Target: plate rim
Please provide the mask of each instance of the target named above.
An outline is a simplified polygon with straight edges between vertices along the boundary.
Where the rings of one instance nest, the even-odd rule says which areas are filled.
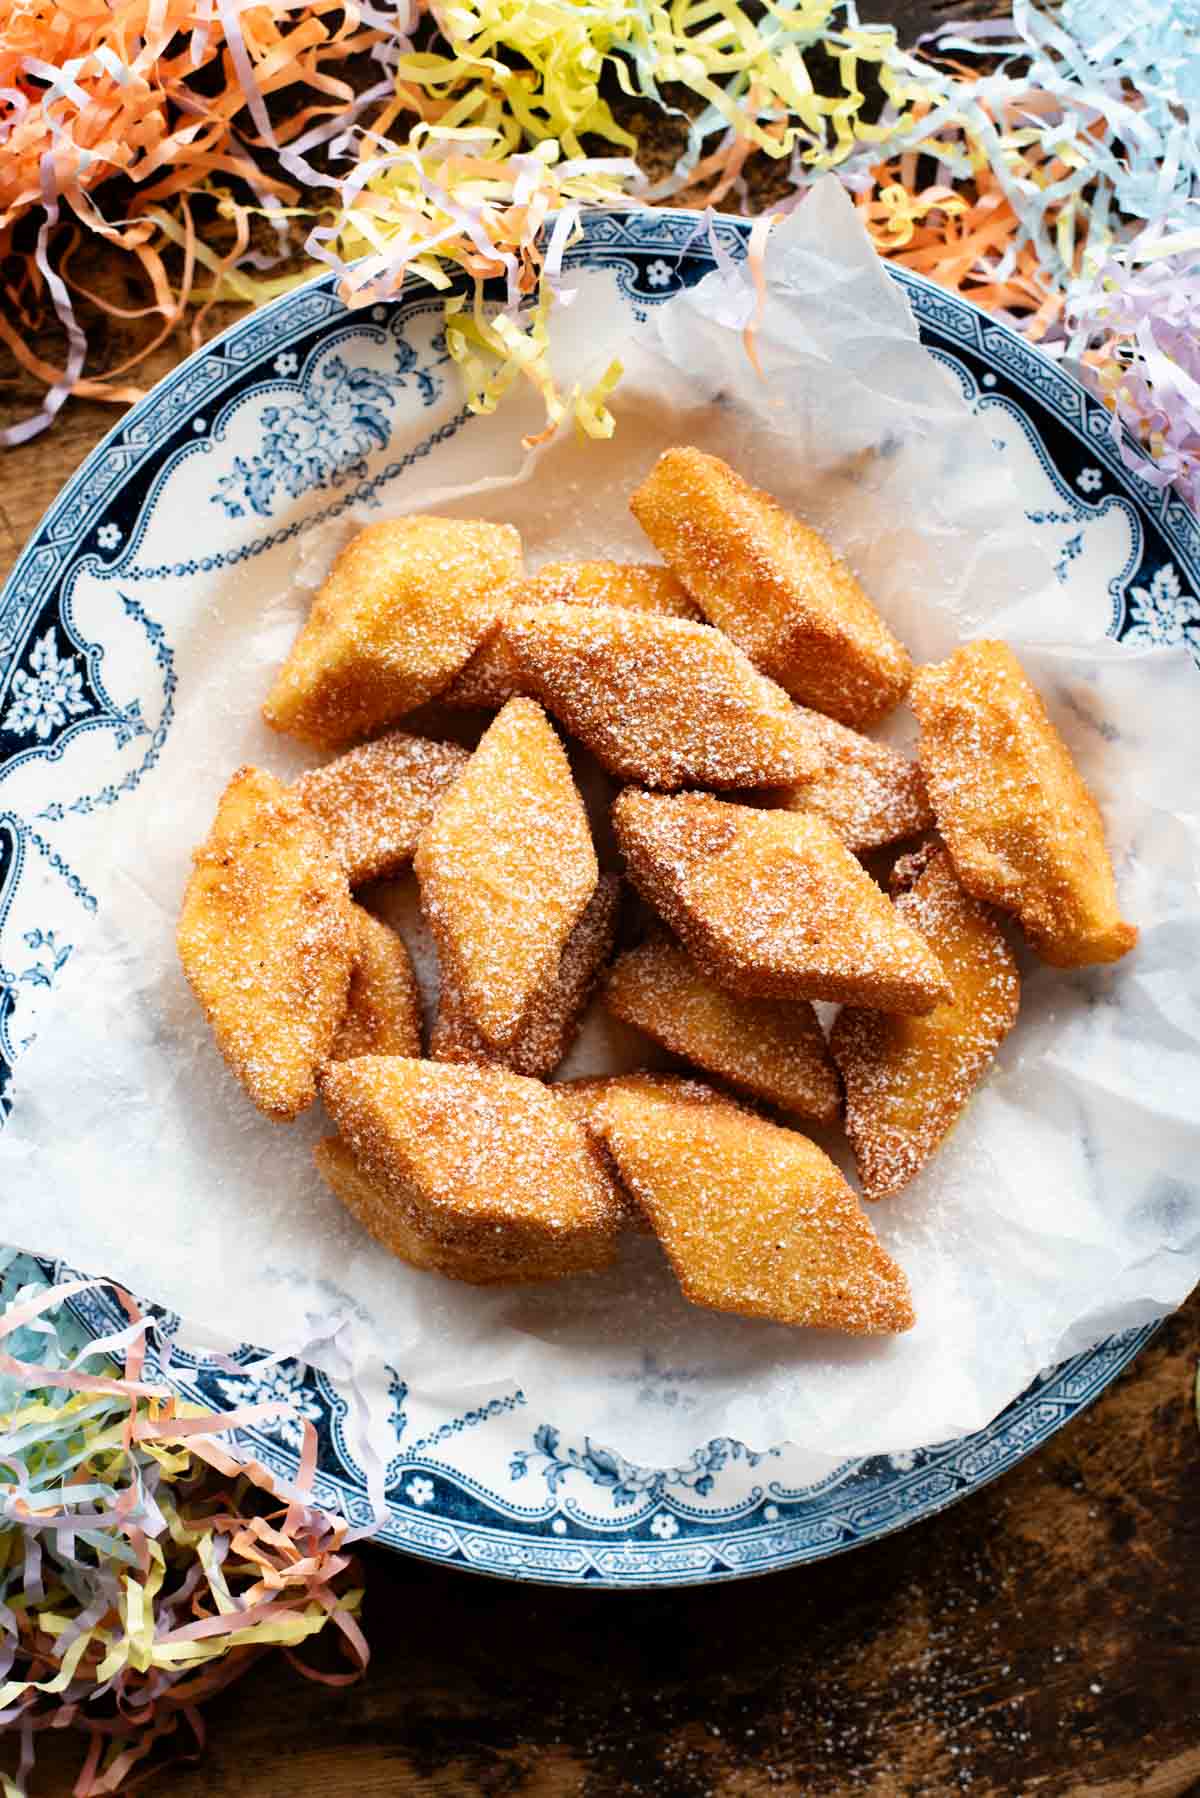
[[[820,1553],[806,1554],[797,1547],[757,1566],[708,1566],[697,1571],[665,1570],[639,1578],[601,1573],[593,1568],[552,1578],[524,1565],[482,1566],[458,1553],[448,1558],[416,1543],[382,1539],[379,1545],[462,1571],[546,1586],[594,1587],[599,1590],[658,1590],[751,1578],[824,1559],[862,1547],[936,1515],[1001,1476],[1044,1445],[1057,1431],[1096,1401],[1129,1366],[1161,1326],[1161,1320],[1107,1341],[1128,1344],[1104,1380],[1045,1432],[1001,1464],[918,1509],[896,1517],[864,1537],[822,1546]],[[80,491],[98,462],[122,434],[145,418],[207,358],[217,355],[252,324],[284,315],[310,292],[333,292],[337,277],[328,272],[316,274],[257,309],[238,318],[167,371],[135,405],[121,413],[51,499],[18,554],[0,592],[0,616],[52,517]],[[1089,406],[1100,405],[1070,367],[1056,363],[1005,321],[996,319],[967,296],[947,291],[922,275],[880,258],[884,271],[905,290],[917,290],[976,316],[982,329],[1019,348],[1023,356],[1040,356]],[[584,217],[585,236],[575,259],[586,261],[587,227],[603,219],[683,222],[692,228],[687,242],[663,246],[664,253],[710,257],[703,213],[688,208],[625,205],[595,208]],[[1166,516],[1173,490],[1155,491],[1132,470],[1124,470],[1124,481],[1165,537],[1173,538]],[[728,228],[744,246],[753,221],[738,214],[713,213],[715,224]],[[426,293],[418,277],[408,277],[391,304]],[[1030,1386],[983,1427],[990,1430],[1031,1392]],[[1061,1368],[1040,1373],[1033,1386],[1061,1372]],[[640,246],[642,254],[652,254],[649,243]],[[1097,1344],[1085,1354],[1094,1354],[1105,1344]]]

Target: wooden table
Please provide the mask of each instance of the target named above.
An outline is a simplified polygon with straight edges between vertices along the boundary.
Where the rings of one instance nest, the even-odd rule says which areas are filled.
[[[750,1798],[776,1791],[812,1798],[970,1793],[977,1798],[1175,1798],[1200,1794],[1200,1444],[1190,1396],[1200,1342],[1200,1295],[1192,1300],[1103,1399],[1021,1467],[936,1520],[832,1562],[719,1588],[630,1594],[517,1587],[368,1550],[365,1625],[374,1656],[365,1680],[345,1691],[304,1684],[280,1657],[267,1659],[207,1710],[209,1750],[201,1765],[150,1782],[178,1798],[362,1798],[413,1792],[551,1798],[568,1793]],[[5,571],[49,500],[115,416],[98,406],[70,401],[54,432],[4,457],[0,513]],[[898,18],[912,35],[933,17],[986,12],[986,1],[866,6],[865,16]],[[66,1794],[79,1761],[75,1742],[43,1737],[38,1791]],[[142,372],[153,381],[179,353],[167,347]],[[12,417],[23,394],[10,384],[4,409]]]

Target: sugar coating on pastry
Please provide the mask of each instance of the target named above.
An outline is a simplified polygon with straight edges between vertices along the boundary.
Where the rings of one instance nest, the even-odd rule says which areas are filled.
[[[817,775],[781,791],[778,801],[789,810],[812,812],[824,818],[849,849],[859,854],[928,829],[934,822],[922,772],[916,763],[888,745],[873,740],[817,712],[797,706],[794,713],[797,730],[822,761]]]
[[[604,1100],[600,1124],[621,1179],[647,1212],[688,1301],[702,1306],[792,1325],[828,1328],[859,1335],[891,1334],[910,1328],[915,1320],[907,1279],[879,1241],[860,1204],[832,1161],[806,1137],[727,1107],[690,1104],[645,1091],[612,1091]]]
[[[552,1257],[567,1271],[608,1265],[624,1212],[616,1208],[582,1128],[551,1098],[543,1085],[498,1068],[443,1064],[397,1057],[370,1057],[327,1065],[320,1078],[323,1099],[365,1179],[384,1188],[415,1228],[451,1247],[488,1255]]]
[[[685,619],[612,608],[559,603],[514,608],[503,629],[524,683],[612,775],[666,790],[689,784],[728,787],[778,784],[798,779],[819,766],[794,729],[791,706],[782,690],[759,674],[737,647],[719,631]]]
[[[302,775],[292,785],[317,820],[354,886],[395,872],[412,859],[419,835],[432,816],[436,804],[466,765],[468,752],[456,744],[434,741],[395,730]]]
[[[893,874],[897,910],[932,946],[954,989],[954,999],[919,1019],[845,1007],[835,1020],[830,1045],[846,1086],[846,1126],[866,1199],[880,1199],[901,1190],[927,1163],[956,1121],[1017,1017],[1020,989],[1016,960],[991,909],[963,892],[946,849],[934,844],[899,862]]]
[[[928,944],[910,928],[824,820],[813,815],[751,809],[700,794],[662,795],[626,789],[613,804],[613,822],[632,882],[718,984],[741,996],[840,1001],[921,1014],[952,995],[948,982]]]
[[[661,1071],[643,1070],[614,1075],[584,1076],[553,1083],[546,1089],[569,1110],[570,1115],[590,1129],[599,1131],[600,1108],[609,1093],[618,1091],[660,1093],[681,1103],[704,1104],[723,1104],[740,1111],[746,1108],[729,1094],[718,1091],[705,1082],[688,1076]]]
[[[346,1012],[330,1051],[330,1060],[344,1060],[366,1055],[421,1056],[422,1015],[419,991],[407,949],[399,934],[356,903],[353,907],[357,932],[357,961],[350,983]]]
[[[369,1179],[359,1167],[349,1146],[335,1135],[314,1145],[314,1161],[323,1179],[355,1218],[391,1253],[414,1268],[473,1284],[519,1284],[556,1279],[573,1269],[562,1267],[560,1257],[531,1250],[521,1239],[507,1245],[507,1252],[488,1253],[473,1247],[462,1248],[444,1242],[423,1230],[386,1187]]]
[[[681,946],[660,935],[621,955],[605,977],[603,1003],[617,1017],[641,1030],[665,1049],[775,1105],[823,1121],[831,1121],[840,1113],[840,1083],[810,1001],[735,997],[716,983]]]
[[[549,985],[535,993],[518,1034],[505,1050],[494,1049],[474,1026],[460,994],[444,976],[440,985],[437,1017],[430,1040],[431,1060],[500,1065],[532,1078],[547,1079],[569,1051],[597,977],[612,951],[620,899],[620,878],[604,874],[565,945],[555,977]]]
[[[703,615],[674,575],[665,567],[655,564],[592,560],[549,563],[526,581],[517,602],[535,605],[554,602],[612,606],[701,621]],[[479,648],[440,699],[449,706],[497,709],[522,690],[521,678],[503,631],[499,627]]]
[[[937,822],[966,891],[1015,914],[1035,951],[1050,964],[1067,967],[1115,961],[1135,946],[1138,931],[1122,919],[1100,811],[1036,690],[1010,648],[1000,641],[980,640],[963,646],[945,661],[918,669],[910,698],[920,726],[918,753]]]
[[[691,447],[665,450],[632,497],[631,508],[648,537],[708,617],[744,649],[751,660],[801,702],[853,726],[866,726],[893,708],[906,691],[912,672],[911,659],[872,605],[854,575],[818,534],[784,509],[771,496],[752,487],[723,460]]]
[[[268,725],[322,748],[341,748],[372,735],[440,692],[463,666],[507,610],[521,575],[521,542],[514,527],[475,520],[416,515],[371,524],[350,542],[336,561],[262,707]]]
[[[584,1129],[617,1202],[624,1207],[630,1227],[642,1234],[653,1234],[647,1215],[634,1197],[622,1185],[613,1159],[607,1147],[602,1128],[603,1104],[608,1095],[615,1091],[661,1093],[683,1104],[739,1106],[736,1100],[704,1083],[688,1077],[662,1072],[643,1071],[617,1075],[580,1077],[550,1084],[546,1089]]]
[[[457,782],[443,798],[420,839],[414,860],[424,909],[448,983],[457,992],[476,1029],[494,1048],[508,1048],[519,1032],[534,996],[553,983],[565,945],[597,885],[599,872],[587,817],[560,740],[537,703],[523,697],[510,700],[488,729]]]
[[[246,765],[235,773],[223,795],[208,839],[195,853],[177,930],[177,947],[184,973],[208,1018],[221,1053],[257,1107],[273,1119],[290,1120],[314,1100],[316,1068],[327,1058],[344,1012],[359,939],[346,877],[312,816],[298,798],[270,774]]]

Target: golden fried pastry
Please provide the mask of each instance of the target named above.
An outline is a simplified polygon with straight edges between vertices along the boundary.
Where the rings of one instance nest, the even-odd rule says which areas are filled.
[[[561,743],[539,706],[530,699],[511,699],[487,730],[462,775],[440,804],[420,839],[415,858],[423,905],[448,984],[455,990],[477,1031],[496,1049],[508,1048],[517,1037],[534,996],[554,982],[563,950],[598,882],[598,868],[586,815]]]
[[[807,744],[821,757],[822,765],[816,776],[788,787],[780,797],[786,809],[813,813],[824,818],[849,849],[859,854],[928,829],[934,821],[920,768],[905,755],[804,707],[795,707],[795,724]]]
[[[901,1012],[924,1013],[953,995],[944,973],[924,940],[898,917],[889,901],[823,820],[813,815],[756,810],[698,794],[664,795],[625,790],[613,804],[612,818],[631,879],[712,977],[729,991],[746,996],[837,1000]]]
[[[636,1200],[623,1187],[603,1135],[602,1110],[606,1096],[615,1091],[660,1093],[683,1104],[724,1105],[736,1110],[741,1108],[736,1100],[699,1081],[673,1074],[645,1071],[616,1075],[578,1078],[552,1084],[546,1089],[584,1129],[615,1199],[625,1208],[628,1224],[640,1234],[653,1234],[648,1217]]]
[[[1117,960],[1137,943],[1137,928],[1122,920],[1100,812],[1033,685],[1006,643],[982,640],[960,647],[947,661],[918,670],[910,699],[921,729],[918,752],[937,822],[966,891],[1014,913],[1037,953],[1052,965],[1070,967]]]
[[[420,1229],[384,1185],[374,1182],[361,1171],[348,1145],[335,1135],[316,1143],[313,1154],[319,1173],[350,1212],[390,1252],[413,1267],[474,1284],[512,1284],[542,1281],[559,1277],[562,1270],[553,1252],[539,1259],[535,1253],[504,1254],[449,1245]]]
[[[781,784],[816,771],[817,761],[800,740],[785,693],[761,675],[725,636],[705,625],[643,612],[557,603],[514,608],[503,629],[524,683],[613,775],[667,790],[691,783],[717,787]]]
[[[681,947],[664,937],[656,937],[622,955],[608,972],[603,995],[605,1005],[615,1016],[640,1029],[667,1050],[773,1104],[822,1121],[831,1121],[840,1112],[840,1086],[816,1015],[809,1001],[734,997],[714,982]]]
[[[648,1070],[640,1070],[622,1074],[580,1077],[550,1084],[547,1090],[566,1107],[572,1117],[595,1135],[601,1136],[600,1109],[610,1092],[624,1092],[662,1094],[680,1103],[725,1105],[739,1112],[748,1109],[731,1095],[721,1092],[704,1082],[684,1075]]]
[[[358,534],[337,559],[262,707],[267,724],[324,749],[342,748],[379,731],[445,688],[508,609],[521,575],[521,541],[514,527],[481,521],[417,515],[375,523]]]
[[[935,844],[901,860],[893,874],[897,912],[927,940],[949,977],[955,997],[922,1018],[904,1017],[845,1007],[835,1020],[830,1047],[845,1082],[847,1134],[853,1148],[865,1198],[880,1199],[900,1190],[921,1170],[950,1130],[1016,1019],[1020,987],[1016,961],[991,910],[962,892],[946,849]]]
[[[541,1084],[503,1070],[388,1057],[369,1057],[325,1066],[320,1076],[321,1092],[360,1173],[395,1206],[400,1217],[423,1236],[463,1254],[565,1272],[602,1268],[612,1260],[623,1216],[599,1170],[585,1134]],[[363,1220],[385,1240],[386,1218]]]
[[[582,604],[612,606],[699,621],[702,615],[674,575],[662,565],[620,563],[611,560],[549,563],[528,580],[518,602],[538,605],[558,601]],[[520,677],[502,629],[496,629],[440,698],[443,704],[458,707],[497,709],[522,690]]]
[[[648,1214],[687,1299],[694,1304],[788,1324],[828,1328],[861,1335],[889,1334],[909,1329],[915,1320],[906,1277],[881,1245],[859,1203],[833,1162],[804,1136],[727,1107],[681,1103],[654,1092],[613,1091],[603,1100],[601,1128],[622,1180]]]
[[[420,832],[430,820],[437,802],[467,764],[468,752],[455,744],[432,741],[396,730],[305,774],[294,783],[294,789],[317,818],[326,837],[345,868],[352,886],[392,873],[412,859]]]
[[[913,671],[910,657],[879,616],[848,567],[815,532],[746,482],[722,460],[691,447],[666,450],[631,499],[631,509],[653,544],[709,618],[743,648],[753,663],[803,703],[853,726],[866,726],[893,708],[907,689]]]
[[[306,806],[270,774],[245,765],[235,773],[223,795],[208,840],[196,852],[176,934],[183,971],[207,1015],[222,1055],[257,1107],[273,1119],[290,1120],[314,1100],[316,1068],[327,1058],[344,1013],[359,940],[347,880]]]
[[[358,936],[358,958],[350,983],[346,1012],[330,1052],[330,1060],[345,1060],[368,1055],[421,1056],[422,1012],[419,992],[406,946],[398,933],[356,904],[353,908]]]
[[[511,1071],[534,1078],[548,1078],[563,1059],[575,1037],[585,1007],[599,973],[612,950],[620,898],[620,877],[604,874],[564,947],[556,976],[549,985],[535,993],[516,1038],[505,1050],[494,1049],[474,1027],[460,994],[444,978],[441,983],[438,1014],[431,1039],[431,1060],[507,1066]]]

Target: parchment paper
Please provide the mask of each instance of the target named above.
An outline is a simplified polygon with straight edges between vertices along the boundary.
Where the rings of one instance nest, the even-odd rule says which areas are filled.
[[[417,464],[384,494],[383,512],[438,508],[514,520],[533,564],[564,555],[647,555],[625,499],[661,446],[690,441],[718,451],[830,534],[918,660],[1017,617],[1040,643],[1017,646],[1104,807],[1126,912],[1143,930],[1138,951],[1117,967],[1065,975],[1026,961],[1021,1019],[968,1113],[925,1175],[870,1216],[911,1279],[919,1321],[908,1336],[864,1343],[715,1315],[684,1304],[653,1243],[631,1239],[611,1274],[527,1290],[477,1290],[411,1271],[386,1256],[341,1210],[310,1169],[310,1143],[330,1126],[314,1113],[286,1128],[258,1117],[223,1068],[176,964],[172,935],[193,844],[203,836],[229,771],[248,758],[287,774],[305,761],[257,723],[260,697],[348,523],[301,538],[286,592],[234,572],[191,627],[181,653],[178,714],[158,769],[117,813],[97,919],[17,1073],[15,1115],[0,1142],[0,1237],[121,1279],[201,1327],[276,1348],[304,1339],[313,1313],[351,1315],[364,1363],[402,1368],[412,1407],[452,1407],[521,1386],[531,1411],[643,1462],[669,1464],[715,1434],[766,1447],[789,1439],[822,1456],[903,1450],[982,1426],[1042,1368],[1112,1331],[1173,1309],[1200,1276],[1200,914],[1192,757],[1200,683],[1183,651],[1137,651],[1102,642],[1107,600],[1072,574],[1061,584],[1030,541],[1021,505],[986,424],[970,415],[957,384],[920,345],[904,297],[884,274],[835,182],[822,183],[772,240],[759,348],[765,379],[754,374],[738,337],[752,303],[744,274],[726,271],[655,312],[631,342],[607,273],[582,278],[574,312],[559,320],[563,375],[596,373],[617,348],[627,364],[612,442],[578,442],[567,432],[528,458],[514,448],[512,416],[467,426],[471,483],[456,490],[453,459]],[[593,1016],[566,1072],[632,1064],[636,1039]],[[382,896],[427,965],[410,881]]]

